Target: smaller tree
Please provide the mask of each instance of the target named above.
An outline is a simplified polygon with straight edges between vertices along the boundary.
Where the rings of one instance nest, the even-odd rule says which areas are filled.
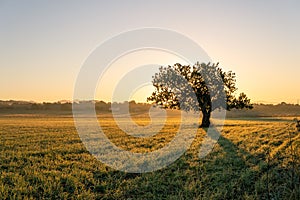
[[[246,108],[251,109],[253,108],[249,98],[242,92],[237,98],[235,95],[237,89],[235,85],[236,81],[235,73],[231,71],[225,72],[219,67],[219,63],[215,64],[206,63],[197,63],[191,67],[190,65],[182,65],[178,63],[172,66],[160,67],[159,72],[154,75],[152,83],[155,89],[151,96],[147,98],[147,101],[153,102],[162,107],[162,108],[179,109],[187,111],[193,110],[202,112],[202,120],[201,127],[209,127],[210,123],[211,112],[219,108],[230,110],[234,108],[238,109],[242,109]],[[187,86],[192,88],[192,90],[196,97],[196,100],[189,97]],[[183,77],[185,81],[182,81],[179,76]]]

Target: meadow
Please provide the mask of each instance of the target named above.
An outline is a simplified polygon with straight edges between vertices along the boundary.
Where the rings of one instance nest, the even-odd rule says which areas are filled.
[[[171,165],[158,171],[139,174],[121,172],[113,169],[100,162],[87,151],[77,134],[72,115],[45,115],[41,114],[15,115],[0,115],[0,199],[300,199],[300,135],[296,130],[292,118],[262,119],[227,119],[223,128],[220,139],[210,154],[203,159],[199,159],[198,151],[206,131],[199,128],[195,139],[188,151]],[[138,138],[130,137],[119,130],[110,115],[99,116],[99,122],[102,126],[108,138],[118,146],[132,152],[149,152],[160,148],[172,140],[179,125],[175,118],[169,117],[161,133],[149,138]],[[138,115],[133,118],[137,124],[146,126],[149,122],[147,116]]]

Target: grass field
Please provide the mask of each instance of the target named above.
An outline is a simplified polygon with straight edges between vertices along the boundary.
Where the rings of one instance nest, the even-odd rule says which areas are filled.
[[[175,162],[166,168],[153,172],[141,174],[135,174],[122,172],[111,169],[98,161],[86,150],[77,133],[71,116],[23,115],[8,115],[0,117],[0,199],[300,199],[300,158],[300,135],[295,129],[290,119],[278,120],[227,120],[218,143],[210,154],[203,159],[198,159],[198,151],[205,133],[203,129],[199,129],[195,139],[189,150]],[[170,142],[179,126],[177,119],[169,119],[161,132],[149,139],[133,138],[121,132],[109,116],[100,116],[100,123],[104,128],[106,134],[117,146],[133,152],[149,152],[160,148]],[[148,124],[147,117],[135,116],[136,124],[144,125]]]

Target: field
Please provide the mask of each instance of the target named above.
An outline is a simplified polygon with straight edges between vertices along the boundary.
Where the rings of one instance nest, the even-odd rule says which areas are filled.
[[[203,129],[198,130],[196,137],[188,151],[171,165],[163,169],[153,172],[138,174],[117,171],[101,163],[88,152],[82,143],[76,131],[72,116],[38,115],[0,115],[0,199],[300,199],[300,177],[299,172],[300,136],[290,118],[281,119],[227,120],[222,131],[221,137],[211,153],[203,159],[198,159],[198,151],[205,133]],[[120,131],[111,117],[107,116],[99,116],[100,123],[104,128],[106,135],[118,146],[131,152],[149,152],[160,148],[172,140],[179,125],[175,118],[168,119],[165,126],[161,132],[151,138],[138,138],[130,137]],[[137,124],[144,125],[148,124],[148,118],[144,116],[136,116],[134,119]]]

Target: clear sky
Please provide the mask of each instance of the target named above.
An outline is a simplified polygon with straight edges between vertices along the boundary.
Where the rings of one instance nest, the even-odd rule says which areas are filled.
[[[255,102],[279,103],[283,101],[293,103],[300,99],[300,0],[229,0],[225,1],[208,0],[204,1],[198,0],[191,1],[161,0],[141,1],[137,0],[87,1],[47,1],[29,0],[25,1],[3,0],[0,3],[0,99],[7,100],[11,99],[22,100],[47,101],[68,100],[72,99],[74,84],[78,73],[82,64],[92,50],[102,42],[114,35],[129,30],[144,27],[159,27],[177,31],[189,37],[198,43],[208,54],[214,62],[218,62],[226,70],[233,70],[237,75],[237,83],[239,90],[244,92]],[[169,59],[162,59],[162,64]],[[170,62],[177,61],[174,57]]]

